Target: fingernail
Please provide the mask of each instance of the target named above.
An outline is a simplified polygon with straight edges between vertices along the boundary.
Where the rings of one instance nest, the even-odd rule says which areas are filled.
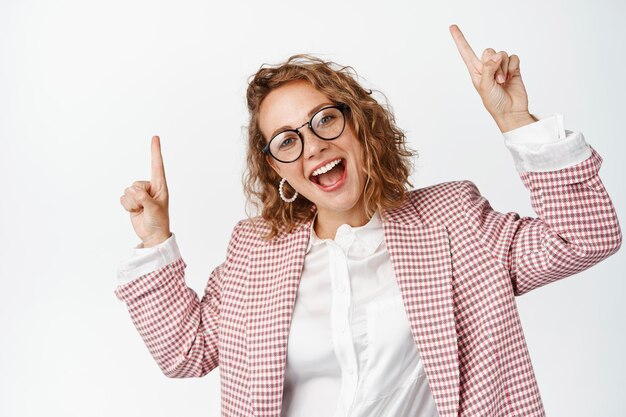
[[[502,74],[498,74],[497,76],[497,80],[501,83],[503,83],[505,80],[504,76]]]
[[[497,53],[491,58],[493,60],[491,61],[497,62],[500,57],[500,55],[501,54]]]

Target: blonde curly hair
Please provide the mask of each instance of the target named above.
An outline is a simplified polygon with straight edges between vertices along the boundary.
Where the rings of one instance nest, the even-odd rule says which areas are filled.
[[[382,106],[372,95],[374,90],[365,90],[357,81],[358,75],[351,66],[344,66],[307,54],[299,54],[289,57],[285,62],[272,66],[264,63],[257,72],[250,77],[246,97],[250,117],[248,127],[247,166],[242,180],[247,203],[261,209],[261,216],[269,230],[262,238],[271,241],[281,230],[289,234],[297,225],[311,220],[314,215],[314,204],[303,196],[288,204],[281,200],[278,189],[281,178],[271,167],[262,151],[269,138],[264,138],[259,127],[259,110],[262,101],[271,91],[291,81],[306,80],[335,103],[345,103],[348,107],[346,122],[351,124],[358,139],[362,145],[364,165],[362,169],[368,180],[364,189],[364,200],[367,216],[371,217],[377,209],[381,211],[401,206],[407,197],[408,187],[413,187],[409,179],[413,167],[412,159],[418,152],[407,147],[405,133],[395,125],[395,118],[389,105]],[[296,191],[290,186],[284,192],[291,196]],[[254,222],[246,208],[247,216]]]

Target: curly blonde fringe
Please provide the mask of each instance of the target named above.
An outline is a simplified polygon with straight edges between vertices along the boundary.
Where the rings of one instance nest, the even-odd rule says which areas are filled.
[[[290,57],[283,63],[273,66],[262,65],[258,71],[250,77],[246,97],[250,117],[248,127],[247,164],[242,181],[247,202],[261,211],[261,218],[267,222],[265,229],[269,231],[261,239],[271,240],[281,232],[291,233],[297,225],[311,220],[314,214],[314,204],[303,196],[290,203],[282,202],[278,190],[278,185],[281,179],[267,162],[262,150],[266,143],[259,126],[259,109],[262,101],[271,91],[290,81],[306,80],[335,103],[341,102],[348,105],[347,122],[351,123],[357,137],[363,146],[363,171],[368,177],[363,193],[367,216],[371,217],[377,209],[381,212],[402,205],[407,197],[408,187],[413,187],[409,179],[413,167],[412,159],[418,152],[407,148],[405,133],[396,126],[393,113],[389,105],[382,106],[372,96],[373,90],[365,90],[357,81],[358,75],[351,66],[344,66],[307,54],[298,54]],[[296,191],[285,183],[284,192],[290,197]],[[246,207],[247,217],[253,221]]]

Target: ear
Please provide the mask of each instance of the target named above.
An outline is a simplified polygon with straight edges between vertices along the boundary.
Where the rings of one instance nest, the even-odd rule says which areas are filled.
[[[278,175],[282,177],[281,171],[279,166],[277,165],[275,160],[271,156],[267,155],[265,157],[268,163],[274,170]]]

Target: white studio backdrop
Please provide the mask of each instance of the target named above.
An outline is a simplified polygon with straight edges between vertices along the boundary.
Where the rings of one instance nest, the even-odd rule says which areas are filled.
[[[186,283],[200,295],[212,269],[222,262],[233,225],[246,214],[241,179],[245,161],[246,81],[264,63],[277,63],[296,53],[311,53],[355,68],[365,86],[384,92],[418,156],[412,178],[416,188],[450,180],[471,179],[496,210],[534,216],[528,191],[524,188],[496,124],[484,108],[447,27],[457,23],[479,57],[487,46],[519,56],[532,114],[563,113],[566,130],[579,130],[604,159],[600,174],[621,219],[626,225],[624,102],[626,83],[623,77],[626,5],[622,2],[540,1],[339,2],[322,0],[313,2],[72,1],[0,0],[0,176],[3,196],[0,205],[1,303],[0,416],[124,416],[220,415],[219,369],[201,379],[168,379],[161,373],[132,324],[124,304],[114,296],[116,267],[139,241],[118,198],[134,180],[150,180],[150,137],[160,135],[170,195],[171,226],[187,264]],[[591,269],[518,298],[518,306],[547,414],[551,416],[626,416],[626,367],[624,249]]]

